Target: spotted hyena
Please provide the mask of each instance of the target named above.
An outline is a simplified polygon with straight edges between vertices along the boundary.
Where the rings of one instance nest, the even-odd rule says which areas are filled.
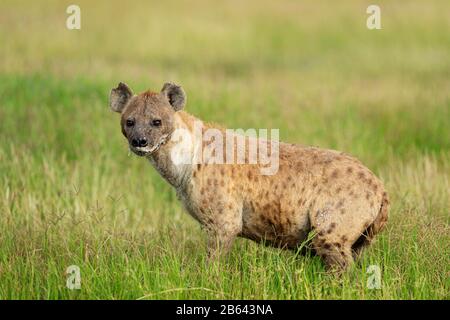
[[[308,246],[313,253],[321,257],[328,268],[342,270],[348,267],[364,246],[370,243],[373,238],[383,227],[387,221],[389,200],[382,183],[373,173],[354,158],[341,152],[284,143],[278,145],[278,166],[275,174],[261,174],[261,163],[217,163],[208,161],[208,156],[199,156],[197,151],[203,146],[208,151],[208,144],[194,132],[195,123],[202,123],[202,133],[212,129],[224,133],[225,129],[203,122],[182,110],[186,102],[186,95],[182,88],[172,83],[166,83],[160,92],[147,91],[135,96],[126,84],[121,83],[110,93],[110,106],[112,110],[121,114],[121,129],[133,152],[148,159],[165,180],[173,186],[186,209],[204,228],[208,235],[208,254],[212,258],[229,249],[234,239],[238,236],[282,248],[299,249],[310,234],[314,236]],[[188,143],[174,139],[174,132],[181,132],[188,138]],[[246,136],[244,146],[248,146],[253,138]],[[232,149],[237,152],[239,147],[232,144]]]

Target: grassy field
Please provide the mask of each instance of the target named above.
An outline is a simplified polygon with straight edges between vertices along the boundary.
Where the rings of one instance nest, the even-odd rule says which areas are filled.
[[[1,1],[0,9],[0,299],[342,299],[450,299],[450,279],[450,1],[378,1],[382,11],[382,31],[366,29],[367,1],[345,1],[332,4],[326,1],[214,1],[153,1]],[[340,279],[328,275],[318,257],[296,257],[292,253],[264,247],[240,238],[225,262],[219,265],[206,265],[204,236],[198,224],[183,211],[173,191],[145,160],[129,155],[126,142],[120,132],[118,116],[108,110],[108,91],[120,81],[128,82],[136,91],[160,88],[168,79],[182,84],[188,95],[187,110],[205,120],[218,122],[231,128],[280,128],[281,140],[336,149],[355,155],[385,181],[392,203],[388,227],[354,267]],[[72,31],[65,29],[66,7],[74,2],[81,6],[82,30]],[[77,264],[81,271],[81,290],[69,290],[66,286],[66,267]],[[368,265],[378,265],[382,272],[381,290],[366,287]]]

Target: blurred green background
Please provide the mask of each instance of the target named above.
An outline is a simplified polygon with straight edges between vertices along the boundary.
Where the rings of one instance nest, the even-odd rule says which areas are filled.
[[[268,298],[279,299],[330,298],[449,298],[450,144],[450,1],[376,1],[381,8],[382,30],[368,30],[366,8],[372,1],[127,1],[1,1],[0,12],[0,298]],[[385,181],[393,204],[388,228],[355,268],[340,281],[329,277],[317,257],[293,258],[291,254],[239,240],[226,264],[217,269],[205,264],[201,229],[182,209],[171,189],[144,160],[129,155],[119,127],[119,117],[108,110],[108,91],[122,80],[138,92],[148,89],[159,90],[165,81],[175,81],[184,87],[188,97],[187,112],[232,128],[278,128],[283,141],[343,150],[359,158]],[[383,267],[383,290],[367,290],[365,267],[372,263]],[[82,269],[82,290],[70,291],[65,286],[65,269],[74,263]],[[66,29],[66,7],[72,3],[81,7],[81,30]]]

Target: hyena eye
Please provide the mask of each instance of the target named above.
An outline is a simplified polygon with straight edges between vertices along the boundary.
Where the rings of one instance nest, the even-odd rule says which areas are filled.
[[[161,124],[161,120],[157,119],[156,119],[152,121],[152,125],[155,126],[160,126]]]
[[[127,119],[126,121],[126,125],[127,127],[131,127],[134,126],[135,122],[133,119]]]

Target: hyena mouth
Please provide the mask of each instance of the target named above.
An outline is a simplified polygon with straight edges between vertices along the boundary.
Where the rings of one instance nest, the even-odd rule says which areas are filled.
[[[154,152],[156,151],[156,146],[154,147],[131,147],[130,145],[130,150],[134,153],[139,156],[144,156],[149,155]]]
[[[148,156],[154,153],[159,150],[159,148],[169,140],[170,136],[171,135],[166,135],[161,138],[161,139],[157,144],[152,147],[148,146],[144,147],[135,147],[129,146],[131,151],[133,151],[136,155],[141,156]]]

